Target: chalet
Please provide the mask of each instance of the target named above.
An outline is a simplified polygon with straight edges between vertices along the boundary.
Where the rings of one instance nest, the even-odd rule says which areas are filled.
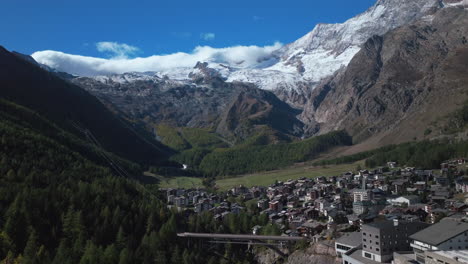
[[[326,224],[320,222],[314,221],[309,221],[302,224],[302,225],[297,228],[297,230],[302,236],[306,236],[311,237],[322,232],[322,231],[326,229]]]

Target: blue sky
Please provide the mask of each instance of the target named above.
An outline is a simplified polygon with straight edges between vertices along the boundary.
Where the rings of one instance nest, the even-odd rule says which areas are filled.
[[[0,44],[8,49],[28,54],[42,50],[54,50],[74,54],[105,58],[111,56],[105,49],[97,50],[96,43],[106,41],[124,43],[137,48],[131,55],[144,57],[156,54],[168,54],[176,52],[191,52],[196,46],[227,47],[238,45],[272,45],[277,41],[285,44],[293,41],[310,31],[318,23],[331,23],[342,22],[363,11],[375,3],[375,0],[328,0],[324,1],[304,0],[239,0],[235,1],[217,0],[175,0],[169,1],[153,0],[133,1],[121,0],[77,0],[73,1],[59,0],[3,0],[0,12]]]

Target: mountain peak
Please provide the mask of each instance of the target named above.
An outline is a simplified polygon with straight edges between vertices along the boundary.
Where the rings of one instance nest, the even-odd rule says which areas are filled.
[[[224,80],[224,79],[218,71],[212,68],[210,68],[208,63],[206,62],[200,62],[199,60],[195,66],[193,71],[189,73],[189,78],[196,83],[207,83],[218,80]]]

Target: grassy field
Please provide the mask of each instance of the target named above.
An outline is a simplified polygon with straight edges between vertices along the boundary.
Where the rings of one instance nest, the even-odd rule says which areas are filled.
[[[201,178],[187,177],[174,177],[170,178],[167,178],[162,180],[159,184],[160,188],[197,188],[197,187],[201,188],[203,187],[202,180]]]
[[[159,188],[195,188],[199,187],[201,188],[203,187],[202,180],[201,178],[189,177],[164,177],[147,172],[143,173],[147,176],[153,177],[159,180]]]
[[[338,165],[318,166],[302,165],[280,170],[244,175],[217,180],[216,185],[222,192],[236,186],[243,185],[248,187],[257,186],[267,186],[277,181],[286,181],[290,179],[297,179],[303,177],[307,177],[312,178],[322,176],[330,176],[339,175],[346,171],[355,170],[359,164],[363,167],[363,160],[355,163]],[[159,184],[160,188],[190,188],[203,187],[201,178],[185,177],[176,177],[166,178],[152,174],[144,173],[148,176],[156,177],[160,181]]]
[[[358,164],[363,165],[363,160],[352,164],[331,165],[324,167],[301,166],[280,170],[244,175],[236,177],[217,180],[216,183],[217,187],[221,190],[226,190],[236,186],[243,185],[248,187],[257,186],[267,186],[277,181],[286,181],[290,179],[297,179],[303,177],[308,177],[310,178],[322,176],[328,176],[339,175],[346,171],[355,170]]]

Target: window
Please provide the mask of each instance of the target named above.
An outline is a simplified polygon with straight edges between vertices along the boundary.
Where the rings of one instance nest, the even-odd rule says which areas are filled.
[[[367,258],[371,259],[372,257],[372,255],[368,253],[366,253],[363,255]]]
[[[376,242],[376,245],[379,245],[379,242]]]
[[[375,238],[379,238],[379,236],[377,235],[375,235]]]
[[[363,247],[366,248],[367,248],[367,245],[364,244]]]
[[[376,248],[376,251],[379,252],[381,250],[378,248]]]
[[[366,234],[367,233],[363,233],[364,237]]]
[[[364,237],[363,241],[366,242],[367,241]]]

